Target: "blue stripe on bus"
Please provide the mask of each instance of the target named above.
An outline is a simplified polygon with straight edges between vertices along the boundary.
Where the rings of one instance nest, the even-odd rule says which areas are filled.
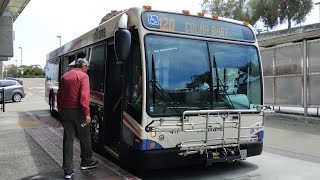
[[[264,136],[264,131],[259,131],[258,136],[258,140],[263,140]]]
[[[141,139],[134,134],[131,130],[131,129],[124,125],[122,129],[124,138],[123,138],[126,144],[132,146],[137,149],[142,150],[148,150],[163,149],[163,147],[158,143],[149,139]],[[152,142],[156,143],[155,144],[155,146],[153,148],[149,147],[149,144]],[[135,139],[139,139],[140,141],[140,143],[137,143],[136,144]]]
[[[134,147],[140,150],[148,150],[163,149],[163,147],[158,143],[149,139],[140,139],[140,143],[134,142]],[[155,146],[151,147],[150,146],[151,143],[155,143],[153,145]],[[136,137],[135,136],[135,140],[136,138],[138,139],[140,138]]]

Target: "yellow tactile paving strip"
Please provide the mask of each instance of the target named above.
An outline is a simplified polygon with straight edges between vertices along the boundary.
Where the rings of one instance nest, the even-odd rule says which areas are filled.
[[[39,124],[37,121],[29,120],[24,120],[26,121],[22,121],[16,122],[16,125],[21,126],[25,126],[23,127],[30,126],[35,126]]]

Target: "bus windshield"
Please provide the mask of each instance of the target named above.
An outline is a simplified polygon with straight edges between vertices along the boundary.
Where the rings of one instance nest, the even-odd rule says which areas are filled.
[[[156,115],[168,115],[180,113],[186,110],[233,109],[251,109],[262,104],[262,93],[261,72],[257,49],[253,46],[196,40],[162,36],[156,35],[149,35],[145,38],[148,71],[147,82],[147,110],[149,114]]]

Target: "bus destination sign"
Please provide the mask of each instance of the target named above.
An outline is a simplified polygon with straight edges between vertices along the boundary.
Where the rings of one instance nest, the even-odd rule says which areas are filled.
[[[254,42],[254,36],[252,31],[249,27],[242,25],[229,22],[222,21],[208,18],[191,16],[187,15],[169,13],[155,12],[148,11],[143,14],[142,18],[144,26],[148,29],[153,30],[158,30],[188,34],[227,39]]]

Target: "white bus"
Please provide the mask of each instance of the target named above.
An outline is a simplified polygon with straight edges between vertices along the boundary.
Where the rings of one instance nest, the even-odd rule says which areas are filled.
[[[53,113],[56,109],[56,94],[60,77],[68,70],[68,65],[77,59],[85,57],[90,61],[90,69],[88,73],[90,78],[91,100],[90,104],[92,120],[91,129],[93,148],[98,151],[106,151],[119,160],[121,166],[130,166],[137,169],[154,169],[164,167],[172,167],[196,164],[211,164],[217,162],[232,162],[238,160],[243,160],[247,157],[260,155],[262,151],[264,131],[263,126],[263,78],[258,43],[251,25],[246,22],[242,22],[215,16],[208,16],[201,13],[192,16],[187,10],[181,13],[167,12],[151,10],[151,7],[145,6],[142,8],[131,8],[103,23],[94,29],[57,49],[47,55],[46,76],[46,99]]]

